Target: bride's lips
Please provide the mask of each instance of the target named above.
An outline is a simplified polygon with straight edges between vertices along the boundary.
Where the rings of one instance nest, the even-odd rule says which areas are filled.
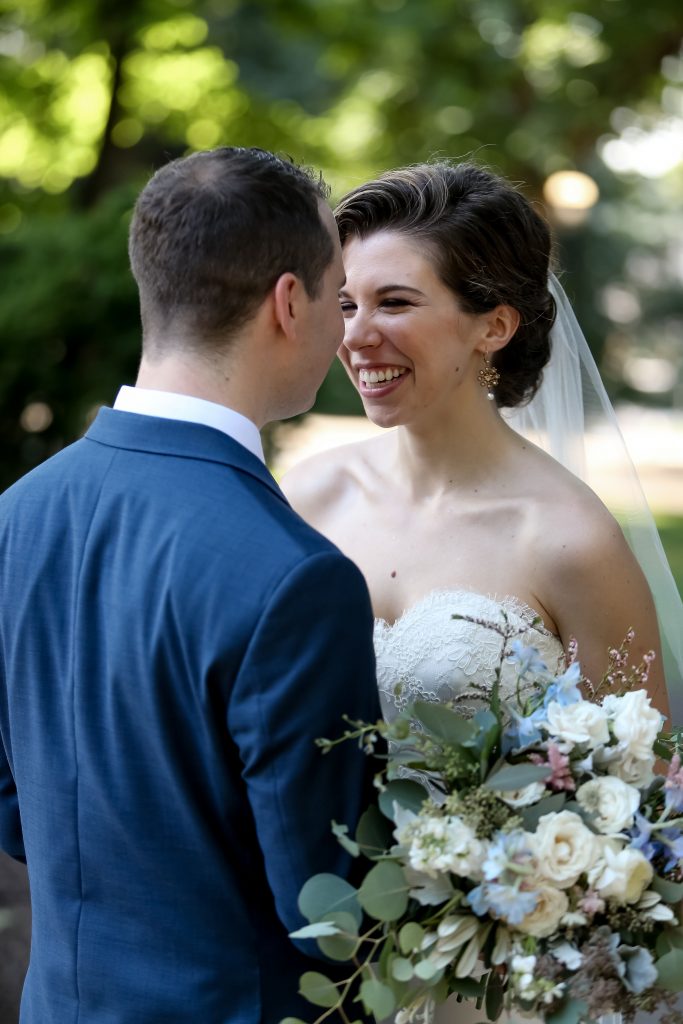
[[[380,398],[395,392],[408,375],[409,371],[406,367],[372,366],[357,367],[356,371],[358,375],[358,389],[361,396],[371,398]],[[372,383],[361,378],[372,373],[377,374],[391,369],[397,369],[401,371],[399,376],[393,376],[391,380],[384,382],[379,381]]]

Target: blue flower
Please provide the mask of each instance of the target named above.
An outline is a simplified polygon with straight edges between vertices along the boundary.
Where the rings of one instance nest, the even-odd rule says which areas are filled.
[[[650,951],[642,947],[622,945],[618,947],[618,952],[625,968],[622,976],[625,987],[630,991],[636,994],[641,993],[654,985],[658,978],[658,974]]]
[[[659,851],[660,844],[652,840],[652,823],[640,813],[636,811],[635,818],[635,825],[628,831],[631,838],[630,845],[634,848],[640,850],[647,859],[652,861]]]
[[[635,826],[628,831],[631,838],[631,846],[640,850],[645,857],[650,861],[662,856],[665,860],[663,869],[665,873],[676,867],[683,856],[683,834],[676,828],[660,829],[653,838],[653,824],[640,814],[636,812],[635,819]]]
[[[557,702],[563,707],[583,700],[582,695],[578,687],[581,677],[581,671],[578,662],[574,662],[561,676],[555,678],[546,691],[544,698],[544,708],[548,707],[550,703]]]
[[[488,914],[492,914],[496,917],[502,918],[512,925],[517,925],[529,914],[535,909],[538,899],[538,894],[534,891],[524,891],[517,885],[510,885],[492,882],[484,882],[471,891],[467,897],[467,901],[476,915],[482,917]]]
[[[541,741],[542,737],[540,727],[545,721],[545,708],[539,707],[529,715],[522,715],[514,707],[508,706],[511,722],[505,726],[502,735],[502,747],[504,756],[511,751],[517,751]]]
[[[526,646],[520,640],[515,640],[511,645],[511,653],[508,660],[518,665],[518,672],[521,677],[527,674],[547,674],[548,670],[546,664],[541,658],[536,648],[532,646]]]
[[[482,865],[482,871],[486,881],[513,882],[520,866],[531,859],[532,855],[525,832],[518,829],[507,833],[498,832],[489,847]]]
[[[683,858],[683,836],[680,831],[674,828],[660,830],[660,845],[662,854],[667,858],[663,870],[666,872],[671,870],[678,865],[679,861]]]

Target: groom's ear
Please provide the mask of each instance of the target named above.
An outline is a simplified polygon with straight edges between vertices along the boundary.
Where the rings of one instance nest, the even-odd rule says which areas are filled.
[[[304,310],[303,305],[305,294],[305,289],[301,280],[291,272],[286,272],[279,277],[272,291],[272,308],[275,325],[289,340],[294,340],[300,327]]]
[[[481,315],[482,337],[477,347],[478,350],[492,352],[500,350],[507,345],[519,327],[521,317],[519,311],[510,305],[499,305],[492,310]]]

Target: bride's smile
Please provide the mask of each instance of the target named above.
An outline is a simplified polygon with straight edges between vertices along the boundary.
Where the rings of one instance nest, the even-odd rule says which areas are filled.
[[[453,390],[464,385],[474,400],[482,399],[475,375],[481,364],[480,346],[485,328],[482,317],[467,313],[461,308],[455,295],[441,280],[430,259],[413,240],[396,231],[380,231],[366,238],[354,238],[345,246],[344,256],[347,281],[339,296],[345,323],[345,337],[338,354],[362,399],[369,418],[383,426],[404,425],[425,413],[443,415],[447,406],[453,406]]]

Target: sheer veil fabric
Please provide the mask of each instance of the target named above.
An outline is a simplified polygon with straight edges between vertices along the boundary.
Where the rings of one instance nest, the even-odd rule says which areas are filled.
[[[528,405],[503,412],[506,421],[519,432],[540,446],[587,484],[602,498],[600,474],[592,473],[586,457],[586,431],[589,426],[608,439],[611,465],[620,478],[620,498],[616,501],[603,499],[620,523],[627,540],[647,578],[655,601],[660,629],[665,671],[674,726],[683,723],[683,606],[637,473],[620,430],[615,411],[608,397],[588,345],[564,291],[555,276],[551,275],[548,285],[557,305],[557,315],[551,334],[551,358],[544,370],[541,387]]]

